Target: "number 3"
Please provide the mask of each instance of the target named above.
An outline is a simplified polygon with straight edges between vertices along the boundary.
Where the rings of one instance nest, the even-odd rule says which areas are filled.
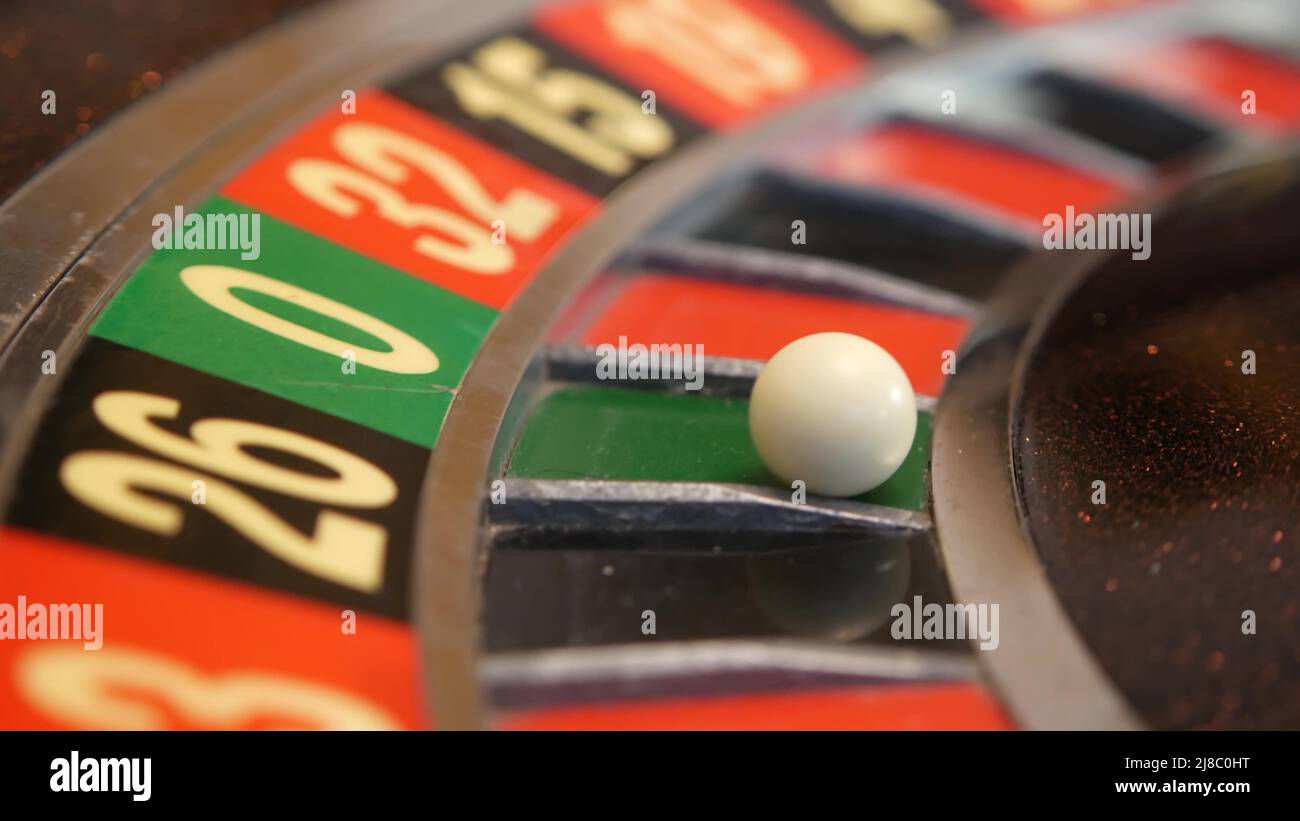
[[[196,725],[221,729],[251,729],[253,725],[273,728],[339,730],[399,730],[393,717],[359,696],[315,682],[272,673],[233,672],[220,676],[209,675],[168,657],[137,649],[105,647],[90,654],[78,648],[50,646],[28,651],[17,663],[17,683],[30,701],[43,711],[75,727],[128,730],[162,730],[171,727],[168,712],[149,702],[156,700],[172,708],[170,712]],[[141,693],[145,698],[130,698],[129,692]]]

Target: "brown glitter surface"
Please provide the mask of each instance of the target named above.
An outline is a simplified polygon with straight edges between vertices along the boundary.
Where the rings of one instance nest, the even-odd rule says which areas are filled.
[[[262,27],[318,0],[29,0],[0,5],[0,202],[71,144],[89,134],[134,101],[163,86],[185,69]],[[48,89],[55,93],[55,113],[42,113],[42,94]]]
[[[1155,220],[1151,259],[1134,262],[1126,252],[1109,256],[1057,313],[1030,360],[1017,413],[1015,464],[1030,531],[1060,600],[1103,667],[1145,719],[1155,727],[1300,728],[1300,424],[1300,168],[1299,161],[1262,166],[1195,186]],[[1106,504],[1092,504],[1096,480],[1105,481]],[[1244,351],[1254,351],[1257,373],[1243,374]],[[1247,610],[1255,613],[1255,634],[1242,633]]]

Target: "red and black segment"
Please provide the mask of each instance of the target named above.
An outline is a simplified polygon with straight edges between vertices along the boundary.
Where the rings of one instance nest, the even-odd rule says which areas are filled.
[[[1040,232],[1045,214],[1063,213],[1067,206],[1086,213],[1128,197],[1134,183],[1038,154],[985,136],[903,117],[860,133],[851,134],[813,153],[795,167],[816,178],[852,186],[896,192],[905,197],[973,211],[1030,235]],[[1007,186],[1001,183],[1009,178],[1024,182],[1024,186]]]
[[[1094,77],[1058,68],[1043,68],[1025,77],[1021,91],[1031,102],[1032,110],[1060,128],[1157,168],[1173,166],[1197,153],[1211,150],[1227,138],[1224,131],[1195,114],[1137,91],[1103,82]]]
[[[583,0],[544,4],[488,26],[487,9],[414,10],[398,32],[342,3],[310,23],[343,39],[323,46],[295,19],[224,59],[218,81],[294,65],[294,84],[255,88],[247,109],[170,84],[0,204],[0,239],[12,252],[14,320],[0,316],[0,600],[102,604],[104,633],[96,650],[72,641],[0,641],[0,724],[13,729],[1007,729],[1016,727],[1289,728],[1300,726],[1296,621],[1299,262],[1296,240],[1300,54],[1277,33],[1300,19],[1280,0],[1238,17],[1195,4],[1078,0]],[[868,491],[830,498],[777,475],[751,430],[754,384],[792,342],[827,331],[871,339],[898,368],[914,399],[895,472]],[[1149,260],[1127,249],[1045,250],[1045,217],[1133,211],[1153,217]],[[260,220],[261,253],[207,245],[203,226],[225,216]],[[146,218],[183,206],[200,219],[196,244],[157,249]],[[1001,604],[1001,635],[951,634],[925,615]],[[905,90],[975,77],[953,114]],[[651,373],[609,359],[660,347],[685,366]],[[13,239],[37,212],[48,214],[49,248]],[[151,134],[195,142],[154,167]],[[64,173],[99,156],[96,179]],[[829,411],[847,390],[816,397]]]
[[[969,217],[916,200],[906,200],[884,191],[797,179],[785,171],[770,169],[718,193],[707,210],[699,208],[687,230],[691,237],[703,241],[837,261],[876,271],[934,289],[974,299],[987,295],[996,283],[999,274],[1031,248],[1021,236],[1009,230],[992,230]]]
[[[1253,48],[1228,38],[1205,37],[1173,41],[1129,57],[1109,75],[1112,81],[1174,101],[1230,127],[1276,134],[1294,134],[1300,126],[1300,103],[1293,92],[1300,81],[1300,61],[1265,48]]]

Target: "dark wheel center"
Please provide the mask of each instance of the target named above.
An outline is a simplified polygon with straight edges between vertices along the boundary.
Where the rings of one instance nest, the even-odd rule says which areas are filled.
[[[1135,262],[1128,251],[1109,252],[1057,310],[1029,355],[1014,417],[1013,461],[1029,530],[1058,597],[1102,666],[1140,714],[1155,727],[1300,727],[1300,621],[1295,593],[1300,577],[1300,230],[1300,161],[1284,160],[1254,165],[1196,183],[1154,216],[1151,259]]]

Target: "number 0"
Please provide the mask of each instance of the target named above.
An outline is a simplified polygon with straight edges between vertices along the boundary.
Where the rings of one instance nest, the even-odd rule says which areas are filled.
[[[421,342],[402,331],[370,315],[320,295],[262,275],[226,266],[198,265],[182,269],[180,279],[194,294],[214,308],[254,326],[300,344],[340,357],[346,349],[355,351],[357,362],[379,370],[402,374],[423,374],[435,372],[440,364],[437,355]],[[347,324],[380,339],[391,348],[387,352],[364,348],[333,338],[252,306],[232,293],[236,288],[262,293]]]

